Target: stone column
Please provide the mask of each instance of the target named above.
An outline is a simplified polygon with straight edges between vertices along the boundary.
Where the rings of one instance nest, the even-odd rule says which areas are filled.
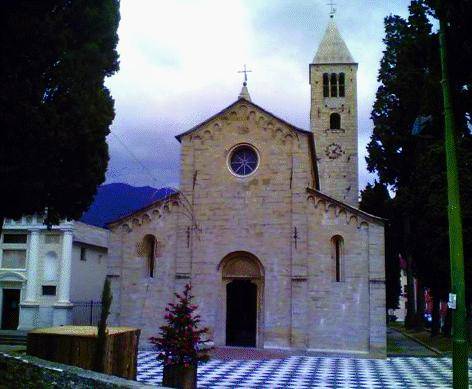
[[[63,235],[62,248],[62,259],[60,267],[59,283],[58,288],[58,303],[65,304],[70,303],[70,290],[71,276],[72,254],[73,234],[72,230],[65,230]]]
[[[36,303],[37,301],[38,276],[39,254],[39,246],[40,230],[36,229],[31,231],[29,243],[29,248],[27,258],[27,273],[26,294],[25,303]]]
[[[40,235],[40,229],[35,229],[30,232],[27,260],[27,276],[25,297],[20,306],[19,330],[28,330],[38,326],[39,312],[39,304],[37,299],[38,289],[38,275]]]
[[[53,326],[70,324],[71,320],[71,311],[72,305],[70,301],[70,293],[72,258],[73,237],[73,233],[72,229],[67,229],[63,231],[62,250],[58,289],[58,300],[54,306],[53,321]]]

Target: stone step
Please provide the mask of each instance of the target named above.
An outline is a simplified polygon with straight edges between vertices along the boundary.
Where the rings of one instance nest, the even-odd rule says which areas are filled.
[[[25,345],[27,342],[27,333],[22,331],[0,331],[0,344],[5,345]]]
[[[0,345],[26,345],[27,343],[26,339],[4,339],[0,338]]]

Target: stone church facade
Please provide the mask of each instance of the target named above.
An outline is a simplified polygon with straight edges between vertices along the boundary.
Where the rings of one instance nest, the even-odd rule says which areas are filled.
[[[382,357],[386,351],[384,257],[384,220],[358,210],[358,181],[356,75],[357,67],[332,20],[310,67],[311,101],[311,132],[297,128],[251,101],[246,85],[236,101],[204,122],[176,137],[181,144],[181,178],[179,191],[130,215],[110,223],[109,274],[114,295],[111,320],[115,324],[142,327],[142,342],[156,334],[163,323],[164,307],[191,281],[199,312],[216,345],[365,353]]]

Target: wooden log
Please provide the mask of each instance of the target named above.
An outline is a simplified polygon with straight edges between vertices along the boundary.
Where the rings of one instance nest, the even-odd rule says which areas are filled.
[[[92,326],[60,326],[29,331],[27,339],[27,354],[52,361],[80,367],[86,369],[92,370],[96,346],[97,334],[97,328]],[[108,332],[105,351],[105,373],[129,379],[136,379],[138,347],[140,330],[135,328],[125,327],[109,327]]]

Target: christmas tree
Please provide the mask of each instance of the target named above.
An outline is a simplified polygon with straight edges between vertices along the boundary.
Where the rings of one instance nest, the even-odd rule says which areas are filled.
[[[210,340],[202,340],[202,335],[208,333],[208,328],[199,329],[200,315],[194,313],[198,306],[191,303],[193,297],[190,292],[191,290],[191,284],[186,284],[183,294],[176,293],[177,300],[177,304],[169,303],[165,310],[166,311],[165,320],[168,323],[160,328],[160,337],[151,337],[150,342],[154,344],[159,351],[158,359],[163,361],[164,366],[178,365],[186,367],[192,366],[196,366],[198,362],[205,362],[209,360],[208,347],[202,348],[202,346]]]

